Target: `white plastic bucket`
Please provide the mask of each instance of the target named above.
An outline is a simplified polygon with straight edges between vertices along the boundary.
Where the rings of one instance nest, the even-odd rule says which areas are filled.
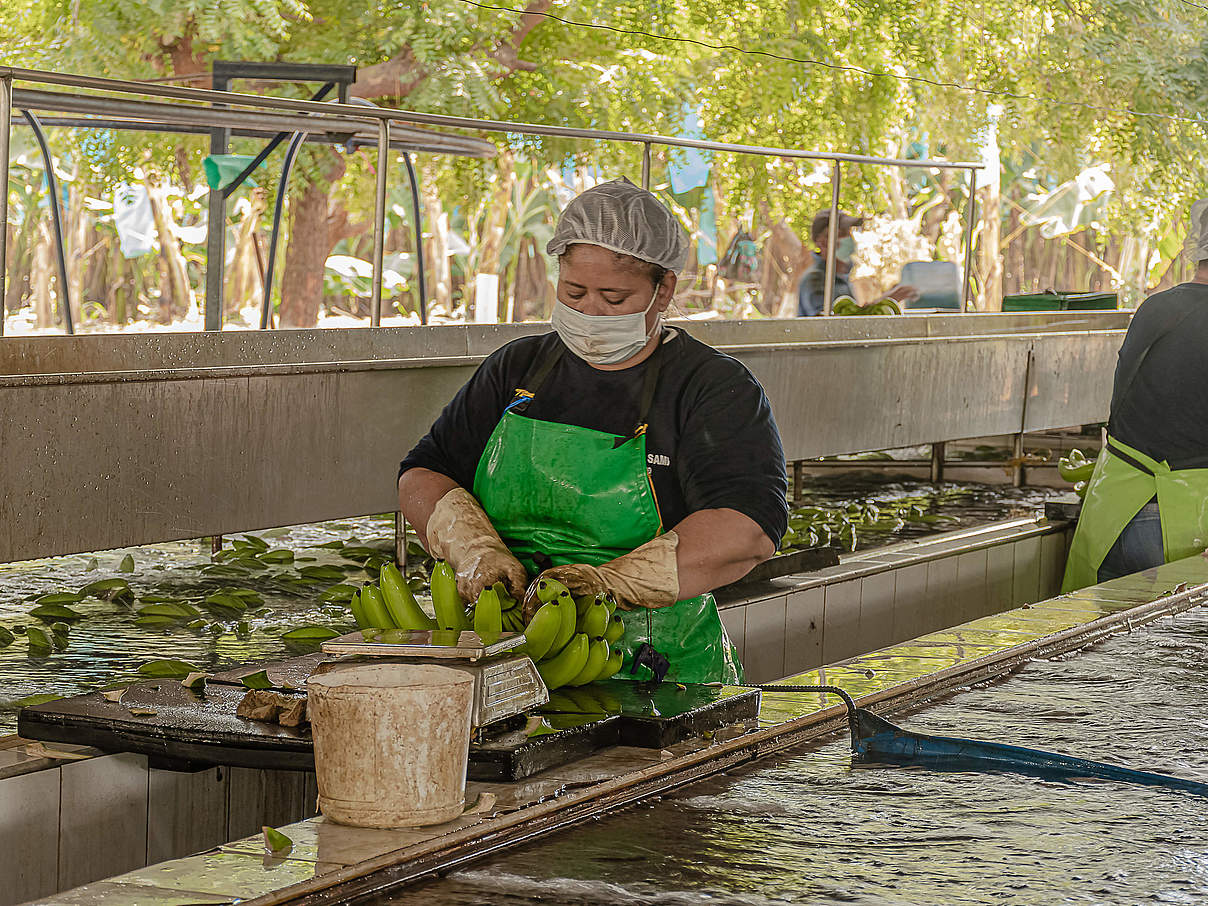
[[[380,828],[429,825],[449,821],[463,813],[474,677],[462,671],[434,665],[391,664],[348,667],[312,677],[308,682],[308,711],[312,726],[320,809],[326,817],[341,824]]]

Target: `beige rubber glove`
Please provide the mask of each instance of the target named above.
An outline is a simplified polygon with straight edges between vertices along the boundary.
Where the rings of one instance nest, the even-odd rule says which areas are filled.
[[[458,487],[447,492],[435,505],[425,531],[430,555],[448,562],[456,574],[459,594],[464,601],[475,602],[482,591],[500,580],[514,597],[523,596],[528,580],[527,572],[502,541],[477,500],[465,489]]]
[[[669,606],[678,601],[679,587],[676,553],[679,535],[669,530],[627,554],[600,565],[572,564],[554,567],[543,572],[539,578],[552,578],[564,583],[573,595],[612,593],[621,609],[630,610],[636,607],[657,608]],[[535,581],[531,586],[524,603],[526,615],[538,607]]]

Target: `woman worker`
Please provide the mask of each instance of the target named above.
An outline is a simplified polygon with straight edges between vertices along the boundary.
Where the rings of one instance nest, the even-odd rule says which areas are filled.
[[[575,198],[562,214],[546,250],[560,262],[551,333],[517,339],[489,355],[399,467],[400,508],[433,556],[447,561],[457,574],[459,593],[467,601],[498,580],[519,597],[536,574],[560,579],[574,594],[614,593],[625,623],[623,676],[644,680],[659,672],[678,682],[736,682],[743,674],[709,591],[740,578],[773,553],[787,525],[785,461],[770,406],[758,382],[739,362],[662,323],[688,252],[687,236],[670,211],[651,194],[622,179],[601,184]]]
[[[1208,547],[1208,375],[1208,202],[1207,198],[1193,204],[1184,252],[1198,268],[1192,280],[1147,298],[1134,314],[1120,350],[1114,380],[1106,444],[1091,475],[1067,563],[1063,591],[1070,591],[1202,552]]]

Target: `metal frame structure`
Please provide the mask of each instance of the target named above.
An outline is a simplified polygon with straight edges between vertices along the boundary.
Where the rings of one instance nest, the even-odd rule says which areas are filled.
[[[375,195],[373,288],[371,302],[371,327],[380,324],[386,183],[385,163],[393,135],[413,144],[413,149],[482,155],[484,142],[459,136],[436,135],[417,126],[641,144],[642,148],[641,185],[649,189],[653,145],[801,160],[832,161],[832,194],[824,314],[830,314],[833,292],[835,239],[842,162],[912,168],[969,170],[970,202],[967,214],[964,300],[970,296],[974,172],[984,166],[980,163],[882,157],[747,145],[639,133],[596,130],[461,117],[349,104],[345,93],[337,103],[260,96],[215,89],[201,89],[0,66],[0,148],[7,151],[12,108],[49,110],[95,116],[123,117],[146,124],[174,124],[212,134],[212,148],[225,149],[225,142],[237,129],[339,134],[347,141],[379,147],[379,165]],[[16,81],[161,100],[131,100],[93,95],[13,88]],[[220,330],[221,310],[207,289],[206,330]],[[0,204],[0,265],[4,262],[8,206]],[[236,71],[216,65],[216,79],[224,88]],[[0,186],[8,186],[8,153],[0,158]],[[315,79],[316,69],[299,64],[297,78]],[[213,261],[219,249],[212,230],[206,260]],[[222,64],[239,67],[237,74],[245,78],[257,64]],[[262,64],[280,78],[278,64]],[[211,195],[211,217],[220,214]],[[207,267],[207,288],[213,284]]]

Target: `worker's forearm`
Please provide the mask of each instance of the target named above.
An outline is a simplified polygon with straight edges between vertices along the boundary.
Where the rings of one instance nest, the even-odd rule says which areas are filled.
[[[457,483],[447,476],[424,468],[411,468],[400,477],[398,485],[400,511],[418,535],[421,543],[427,549],[429,545],[426,535],[426,529],[434,508],[439,500],[452,489],[458,487]]]
[[[775,546],[760,526],[748,516],[732,509],[711,509],[695,512],[673,528],[679,538],[676,553],[679,582],[679,599],[687,599],[740,579],[755,566],[774,555]]]

